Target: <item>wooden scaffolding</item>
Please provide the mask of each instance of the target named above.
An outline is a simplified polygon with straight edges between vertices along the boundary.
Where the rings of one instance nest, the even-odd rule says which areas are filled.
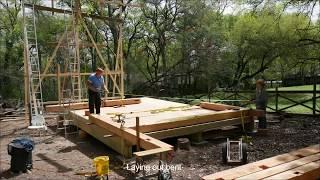
[[[112,18],[104,16],[89,14],[81,11],[81,4],[80,0],[71,1],[70,9],[63,9],[55,8],[52,0],[52,7],[43,6],[34,4],[23,3],[23,8],[29,8],[30,11],[41,11],[52,12],[52,15],[59,14],[69,15],[68,21],[68,25],[62,35],[61,34],[51,55],[47,60],[45,67],[40,69],[40,74],[39,83],[31,86],[37,90],[41,90],[41,82],[46,78],[56,78],[57,82],[58,100],[59,104],[64,103],[66,86],[69,86],[71,90],[71,94],[69,93],[73,103],[85,101],[83,89],[85,88],[84,78],[93,72],[83,72],[81,64],[80,53],[82,48],[93,47],[105,71],[105,80],[110,92],[105,97],[113,98],[117,97],[123,99],[124,97],[124,72],[123,68],[122,31],[123,20],[120,18],[123,11],[124,4],[123,4],[122,0],[115,4],[119,7],[120,13],[117,18]],[[102,20],[111,23],[116,27],[118,36],[117,45],[117,51],[113,53],[114,57],[114,62],[112,66],[109,65],[106,60],[101,49],[106,44],[98,44],[94,39],[89,29],[84,21],[85,19],[96,20]],[[30,71],[28,67],[30,66],[30,60],[29,55],[28,46],[25,42],[24,53],[24,64],[25,70],[24,74],[25,92],[25,108],[30,110],[30,93],[33,94],[30,91]],[[60,50],[66,50],[66,47],[73,49],[68,52],[68,57],[64,57],[64,62],[65,66],[70,68],[61,68],[59,64],[55,65],[55,61],[57,54]],[[80,35],[81,27],[90,40],[90,43],[82,43]],[[26,114],[26,119],[29,119],[27,112]],[[24,23],[24,27],[28,25]]]

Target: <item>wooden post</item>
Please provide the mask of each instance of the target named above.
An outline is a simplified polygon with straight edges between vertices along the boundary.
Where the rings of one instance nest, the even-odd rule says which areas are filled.
[[[75,31],[75,42],[76,48],[75,46],[76,51],[76,55],[75,59],[77,63],[77,72],[71,72],[77,74],[76,79],[77,77],[77,83],[78,91],[77,93],[78,99],[77,99],[80,103],[81,101],[82,90],[81,87],[81,81],[80,70],[81,72],[80,65],[80,55],[79,38],[79,28],[80,22],[79,24],[81,9],[81,5],[80,0],[76,0],[75,3],[75,12],[76,10],[75,17],[75,27],[74,25]]]
[[[25,23],[26,19],[25,14],[25,7],[22,7],[23,18],[24,36],[24,54],[23,52],[24,58],[24,90],[25,108],[25,119],[28,123],[28,125],[31,125],[31,110],[29,101],[30,99],[30,87],[29,71],[29,66],[28,62],[29,62],[28,52],[27,41],[26,37],[27,37],[26,25]]]
[[[124,93],[124,77],[123,60],[123,44],[122,31],[123,23],[120,23],[119,26],[119,39],[118,43],[120,46],[119,50],[120,64],[120,72],[121,70],[120,77],[120,95],[123,100],[125,98]],[[120,9],[120,15],[122,16],[124,9],[123,5]],[[121,1],[123,4],[123,0]]]
[[[26,48],[28,47],[24,47],[24,88],[25,92],[24,94],[25,98],[24,96],[25,106],[25,119],[28,123],[28,125],[31,125],[31,119],[29,115],[32,113],[30,113],[29,98],[29,78],[28,69],[27,50]]]
[[[275,101],[276,105],[275,103],[276,108],[275,106],[276,112],[278,112],[278,87],[275,88],[276,92],[275,97]]]
[[[314,76],[313,91],[313,107],[312,105],[313,109],[313,116],[316,116],[316,77]]]
[[[104,83],[105,87],[109,90],[108,81],[108,74],[106,70],[104,70],[105,72],[104,71],[105,76],[105,80]],[[106,100],[108,96],[108,92],[105,92],[105,98]]]
[[[121,54],[121,62],[120,60],[121,64],[121,80],[120,78],[121,84],[121,93],[120,93],[123,100],[125,98],[124,85],[124,75],[123,62],[123,58]],[[122,47],[122,43],[121,41],[121,45]],[[121,49],[121,53],[122,55],[122,51]]]
[[[58,97],[59,105],[61,105],[61,81],[60,76],[61,72],[60,68],[60,64],[57,64],[57,81],[58,93]]]
[[[191,144],[189,139],[187,138],[178,138],[177,141],[177,149],[180,150],[185,150],[189,151],[191,148]]]
[[[137,142],[136,143],[137,151],[140,151],[140,128],[139,117],[136,117],[136,136]]]

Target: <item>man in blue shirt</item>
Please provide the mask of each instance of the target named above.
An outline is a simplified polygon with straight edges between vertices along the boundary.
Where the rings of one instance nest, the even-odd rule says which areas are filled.
[[[265,87],[265,83],[263,79],[260,79],[256,81],[256,96],[254,101],[256,105],[256,109],[263,110],[265,115],[258,117],[259,123],[259,129],[265,129],[267,128],[266,111],[268,101],[268,97],[267,92]]]
[[[108,91],[104,83],[103,72],[104,72],[103,69],[99,68],[97,68],[95,73],[90,75],[87,82],[89,98],[89,107],[90,113],[94,113],[94,109],[96,109],[96,114],[100,114],[101,100],[101,94],[102,90],[108,92]]]

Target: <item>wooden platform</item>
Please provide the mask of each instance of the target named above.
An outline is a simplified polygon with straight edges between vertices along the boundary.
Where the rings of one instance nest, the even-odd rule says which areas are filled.
[[[211,180],[218,179],[216,180],[237,179],[244,179],[242,180],[251,179],[277,179],[281,180],[286,179],[296,179],[315,180],[320,178],[320,144],[319,144],[287,153],[245,165],[223,171],[213,174],[202,177],[203,180]]]
[[[118,152],[129,158],[132,154],[132,145],[136,145],[136,117],[140,118],[140,124],[139,128],[141,144],[142,148],[148,150],[162,148],[164,151],[173,147],[158,140],[159,139],[188,135],[211,130],[226,126],[252,123],[254,118],[257,114],[257,111],[253,110],[220,104],[204,103],[199,106],[192,106],[180,103],[144,97],[140,98],[140,102],[128,105],[108,107],[102,107],[100,115],[95,115],[85,116],[86,109],[70,110],[70,118],[73,119],[78,127],[90,134]],[[123,127],[115,121],[120,113],[125,117],[125,123]],[[152,152],[158,152],[158,149]],[[130,98],[126,101],[130,102]],[[150,152],[145,153],[149,154]]]

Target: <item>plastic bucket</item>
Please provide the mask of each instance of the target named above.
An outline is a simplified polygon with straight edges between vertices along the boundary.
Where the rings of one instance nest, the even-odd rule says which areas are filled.
[[[101,156],[94,158],[93,163],[94,161],[94,167],[95,165],[97,175],[100,176],[107,175],[109,172],[109,157],[107,156]]]

